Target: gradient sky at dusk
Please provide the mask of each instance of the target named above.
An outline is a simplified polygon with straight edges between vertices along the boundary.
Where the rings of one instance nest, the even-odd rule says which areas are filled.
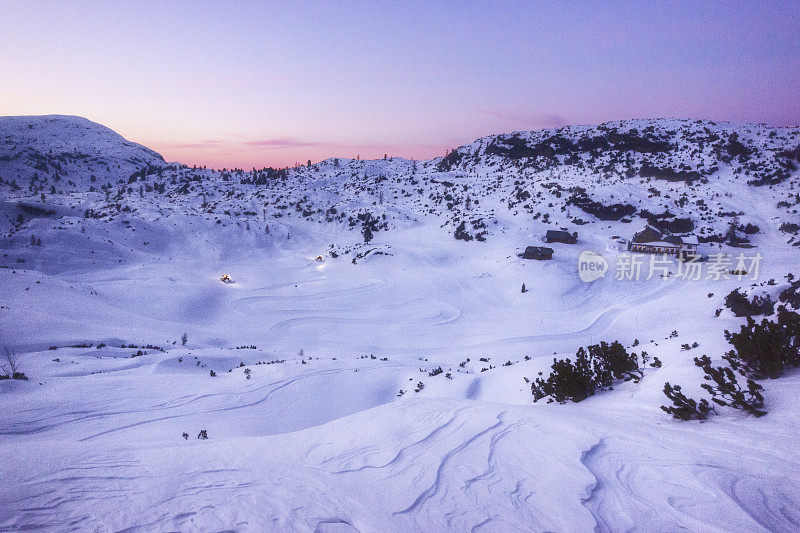
[[[0,115],[60,113],[85,116],[161,152],[167,159],[219,167],[279,166],[334,156],[371,158],[389,154],[420,159],[444,154],[446,150],[487,134],[640,117],[682,117],[789,125],[800,125],[800,2],[414,2],[78,2],[0,1]]]

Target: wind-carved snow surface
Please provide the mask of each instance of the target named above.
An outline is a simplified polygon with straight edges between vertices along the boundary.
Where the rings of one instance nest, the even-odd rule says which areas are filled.
[[[797,130],[679,121],[642,121],[518,134],[526,149],[510,136],[485,138],[457,151],[469,155],[421,162],[332,160],[287,172],[192,169],[173,164],[91,122],[71,117],[0,118],[2,153],[28,154],[1,161],[0,343],[10,346],[29,380],[0,380],[0,529],[179,531],[532,531],[793,531],[800,530],[799,375],[764,382],[768,415],[757,420],[727,409],[704,423],[679,423],[662,413],[664,381],[681,384],[689,395],[700,397],[702,373],[691,360],[704,352],[717,361],[729,349],[723,334],[745,322],[723,307],[724,296],[737,287],[777,295],[799,263],[795,235],[778,227],[797,222],[797,171],[773,184],[749,184],[769,164],[785,165],[800,140]],[[700,251],[763,255],[758,280],[613,279],[620,237],[629,237],[648,222],[641,211],[692,219],[700,236],[725,235],[732,220],[760,226],[747,250],[707,241]],[[549,370],[553,357],[572,357],[579,346],[618,339],[663,361],[638,383],[624,383],[575,405],[533,403],[528,381]],[[641,153],[641,145],[604,147],[593,154],[576,148],[550,156],[516,156],[566,138],[576,146],[602,134],[619,144],[620,132],[650,128],[654,138],[671,138],[672,149]],[[516,255],[529,245],[539,245],[546,230],[561,227],[580,232],[578,245],[553,244],[553,261],[526,261]],[[569,200],[579,185],[593,201],[634,205],[629,221],[600,219]],[[644,157],[664,168],[718,168],[688,182],[625,175],[628,168],[638,173]],[[582,250],[601,252],[612,266],[605,278],[583,284],[575,271]],[[752,149],[748,161],[722,161],[731,132]],[[373,217],[373,240],[364,243],[365,213]],[[88,153],[99,160],[49,156],[53,153]],[[472,241],[453,238],[461,220]]]

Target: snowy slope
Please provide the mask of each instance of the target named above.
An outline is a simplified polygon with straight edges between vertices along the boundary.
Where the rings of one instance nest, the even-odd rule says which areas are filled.
[[[165,164],[155,155],[86,120],[37,117],[0,122],[16,153],[91,153],[29,183],[35,157],[12,159],[20,179],[0,168],[0,345],[9,345],[30,380],[0,380],[0,529],[316,531],[572,531],[595,530],[790,531],[800,529],[800,411],[795,400],[800,373],[764,383],[768,416],[756,419],[727,408],[705,423],[680,423],[662,413],[664,382],[680,383],[697,398],[702,374],[691,359],[703,353],[718,361],[729,347],[723,335],[743,323],[722,302],[734,288],[777,295],[798,272],[797,210],[800,180],[794,165],[799,130],[678,120],[638,121],[487,137],[432,161],[332,159],[296,169],[206,170]],[[681,280],[675,273],[632,282],[613,278],[622,253],[619,241],[651,222],[686,230],[687,218],[702,241],[702,253],[761,253],[759,279]],[[660,368],[648,367],[640,383],[627,382],[577,404],[533,403],[529,382],[559,357],[571,357],[579,346],[615,340],[664,362]],[[516,255],[559,226],[580,232],[577,246],[555,243],[553,261],[526,261]],[[578,255],[586,249],[601,253],[611,264],[607,277],[585,284],[577,275]],[[753,249],[726,245],[731,232],[749,240]],[[670,169],[693,174],[641,175]],[[235,283],[218,281],[227,272]]]
[[[24,186],[30,182],[48,181],[68,190],[77,187],[84,191],[94,182],[91,178],[99,179],[98,187],[104,183],[128,178],[132,173],[148,166],[163,167],[165,163],[162,156],[144,146],[128,141],[110,129],[81,117],[58,115],[43,116],[12,116],[0,117],[0,175],[6,181],[15,181]]]

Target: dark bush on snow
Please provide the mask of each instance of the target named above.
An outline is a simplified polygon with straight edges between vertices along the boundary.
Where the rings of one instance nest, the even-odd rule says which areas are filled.
[[[743,232],[749,235],[750,235],[759,233],[760,229],[758,226],[751,223],[749,223],[744,227]]]
[[[703,420],[707,419],[710,413],[714,411],[713,406],[710,405],[706,399],[702,399],[698,402],[691,398],[687,397],[683,394],[679,385],[671,385],[668,381],[664,387],[664,394],[672,401],[672,405],[668,406],[661,406],[662,410],[673,416],[673,418],[686,421],[691,420]]]
[[[634,130],[623,132],[610,128],[605,134],[596,136],[586,136],[574,141],[558,133],[549,136],[539,141],[527,141],[517,135],[496,137],[486,148],[484,153],[512,159],[531,158],[540,158],[551,159],[557,156],[570,156],[567,161],[581,161],[577,158],[577,154],[593,152],[625,152],[630,151],[642,153],[659,153],[671,151],[673,147],[668,140]]]
[[[545,379],[541,375],[530,385],[535,402],[547,397],[549,402],[564,403],[568,401],[579,402],[595,394],[597,390],[611,389],[616,381],[639,380],[642,376],[642,367],[636,354],[627,352],[620,342],[616,341],[610,344],[603,342],[597,345],[592,345],[578,350],[574,362],[569,358],[561,360],[554,359],[549,376]]]
[[[624,381],[633,380],[637,382],[643,375],[637,355],[633,353],[628,353],[620,342],[616,341],[611,344],[602,341],[599,345],[588,346],[589,357],[592,361],[595,379],[598,387],[603,388],[612,387],[613,383],[620,380]]]
[[[707,355],[694,359],[695,365],[703,369],[706,382],[700,386],[710,393],[714,403],[745,411],[757,417],[767,414],[764,408],[763,387],[754,380],[780,377],[787,369],[800,366],[800,315],[781,306],[778,310],[777,320],[763,319],[759,324],[749,317],[738,333],[725,332],[725,337],[733,347],[723,358],[728,361],[730,367],[714,367]],[[673,406],[661,406],[662,410],[681,420],[705,419],[713,408],[709,409],[709,405],[704,399],[698,402],[681,394],[680,387],[665,383],[664,393],[673,402]],[[735,372],[739,372],[747,378],[746,389],[739,384]]]
[[[466,230],[464,221],[463,220],[454,232],[454,237],[458,240],[470,241],[474,238]]]
[[[746,295],[741,293],[739,289],[735,289],[725,297],[725,306],[730,309],[738,317],[765,315],[769,315],[773,313],[774,309],[774,301],[768,296],[761,296],[755,295],[752,299],[748,299]]]
[[[473,238],[481,242],[486,240],[487,231],[485,231],[486,224],[482,220],[478,219],[471,222],[473,228],[478,231],[474,236],[466,230],[466,221],[461,221],[458,227],[455,229],[454,234],[455,239],[459,240],[463,240],[467,242],[473,240]]]
[[[797,234],[800,229],[800,225],[795,223],[783,222],[779,228],[780,231],[787,233]]]
[[[4,362],[0,363],[0,380],[10,379],[21,380],[28,380],[28,377],[18,369],[16,357],[14,353],[8,346],[3,346],[3,356]]]
[[[695,365],[703,369],[705,373],[704,378],[707,382],[700,386],[712,395],[712,401],[721,406],[726,406],[745,411],[757,417],[764,416],[767,412],[763,410],[764,400],[762,393],[763,387],[751,379],[747,379],[747,389],[743,390],[739,384],[735,374],[731,368],[722,366],[716,367],[712,365],[709,357],[705,355],[694,359]]]
[[[785,150],[778,153],[777,155],[783,157],[796,160],[796,161],[800,162],[800,145],[792,150]]]
[[[643,178],[651,177],[662,180],[677,182],[686,182],[690,183],[695,180],[702,178],[702,176],[699,172],[692,170],[683,170],[677,171],[671,168],[665,167],[663,168],[655,166],[646,161],[644,161],[640,169],[639,173]]]
[[[694,223],[692,219],[687,217],[688,218],[675,218],[671,220],[660,220],[655,225],[660,231],[667,233],[688,233],[694,230]]]
[[[739,139],[738,133],[734,132],[729,135],[728,141],[723,143],[722,140],[715,148],[715,152],[718,158],[726,163],[730,163],[733,159],[738,157],[741,163],[748,160],[753,151],[754,150],[744,145]]]
[[[618,203],[609,205],[605,205],[600,202],[593,200],[581,192],[578,192],[570,197],[567,201],[567,205],[574,205],[585,212],[594,216],[600,220],[609,221],[615,221],[634,214],[637,210],[633,205]]]
[[[790,285],[786,289],[782,290],[779,296],[779,301],[788,304],[794,308],[800,308],[800,279],[794,280],[794,277],[790,273],[789,277]]]
[[[16,372],[10,375],[8,374],[0,374],[0,380],[7,380],[11,379],[22,380],[28,380],[28,378],[24,373]]]
[[[743,325],[738,333],[725,332],[726,339],[734,348],[724,356],[734,369],[742,372],[745,376],[755,379],[780,377],[787,368],[800,366],[800,315],[781,306],[778,310],[777,320],[773,321],[765,318],[759,324],[747,316],[747,324]]]
[[[564,403],[568,401],[579,402],[594,394],[596,388],[596,384],[590,361],[584,349],[582,348],[577,352],[574,364],[569,358],[562,360],[554,359],[551,373],[546,380],[540,377],[535,380],[531,387],[535,402],[549,396],[548,402],[555,401],[559,403]]]
[[[454,149],[447,154],[437,165],[437,170],[442,172],[446,171],[450,171],[453,167],[457,167],[461,162],[465,154],[460,153],[459,151]]]
[[[739,383],[733,368],[725,366],[713,366],[709,357],[705,355],[694,359],[694,364],[703,370],[705,383],[700,386],[711,394],[711,401],[720,406],[725,406],[744,411],[757,417],[767,414],[764,408],[763,387],[752,379],[747,379],[747,388],[743,389]],[[679,385],[672,385],[667,382],[664,388],[664,393],[673,403],[669,406],[661,406],[661,409],[679,420],[705,420],[712,412],[717,413],[704,397],[699,402],[683,394]]]

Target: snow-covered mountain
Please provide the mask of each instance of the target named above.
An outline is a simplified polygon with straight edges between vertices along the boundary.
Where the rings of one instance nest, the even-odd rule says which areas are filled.
[[[444,158],[418,162],[396,158],[368,161],[333,158],[311,166],[288,169],[232,170],[216,171],[166,165],[158,154],[123,139],[104,127],[74,117],[9,117],[0,120],[0,185],[7,196],[30,197],[104,191],[104,195],[82,195],[80,201],[100,216],[138,207],[139,203],[239,220],[255,216],[300,218],[361,228],[366,220],[374,221],[373,230],[408,225],[436,215],[453,232],[463,223],[465,237],[490,235],[498,228],[517,225],[519,220],[540,220],[556,226],[579,225],[600,220],[633,220],[636,216],[674,232],[694,231],[706,240],[719,240],[733,217],[743,226],[769,223],[761,209],[746,209],[752,201],[759,207],[764,200],[779,205],[778,217],[790,219],[796,214],[800,133],[798,129],[679,120],[632,120],[591,127],[574,127],[490,136],[452,151]]]
[[[12,116],[0,117],[0,175],[5,180],[25,184],[38,182],[60,184],[62,179],[66,182],[60,186],[86,189],[92,183],[113,183],[120,179],[126,179],[134,172],[147,167],[163,167],[166,163],[161,155],[141,145],[128,141],[108,128],[78,116],[50,115],[46,116]]]
[[[663,413],[665,383],[680,384],[690,398],[708,397],[695,357],[707,354],[716,365],[731,348],[725,334],[746,324],[729,296],[738,290],[773,321],[778,304],[796,308],[800,219],[800,129],[681,120],[641,120],[488,136],[431,161],[331,159],[291,169],[201,169],[165,163],[159,155],[85,119],[70,117],[0,117],[0,346],[6,345],[27,379],[0,379],[0,529],[367,531],[410,530],[560,531],[599,530],[791,531],[800,528],[800,411],[795,400],[800,374],[762,381],[766,415],[758,418],[721,404],[707,422],[680,422]],[[549,375],[555,359],[576,358],[577,349],[617,339],[641,367],[579,403],[534,403],[532,383]],[[692,279],[677,259],[659,265],[640,255],[641,276],[616,276],[632,260],[623,242],[649,224],[669,233],[698,235],[704,276]],[[585,283],[577,272],[584,251],[607,262],[606,275]],[[548,229],[577,231],[577,244],[541,242]],[[551,246],[553,259],[533,262],[518,256],[527,246]],[[0,377],[9,363],[0,355]]]

